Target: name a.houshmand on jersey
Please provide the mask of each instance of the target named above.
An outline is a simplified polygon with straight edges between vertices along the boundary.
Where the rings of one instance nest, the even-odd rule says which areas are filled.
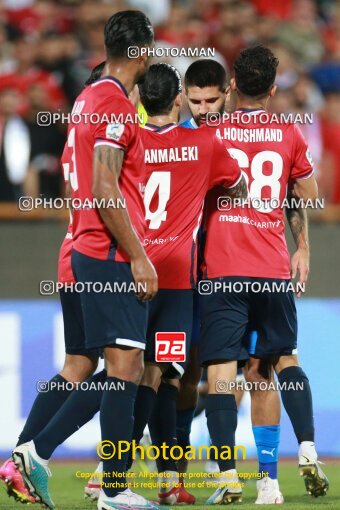
[[[227,140],[243,142],[249,143],[264,142],[282,142],[283,138],[283,134],[281,129],[269,128],[246,128],[226,127],[222,129],[216,129],[216,136],[223,140]]]
[[[198,146],[184,146],[180,147],[176,147],[164,149],[145,149],[145,157],[144,159],[145,163],[160,163],[177,162],[196,161],[199,159]]]

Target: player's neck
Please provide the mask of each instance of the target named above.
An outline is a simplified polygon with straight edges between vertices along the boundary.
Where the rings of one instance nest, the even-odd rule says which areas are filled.
[[[129,95],[134,87],[136,83],[136,78],[131,69],[129,65],[122,61],[117,60],[115,63],[107,62],[102,72],[102,76],[111,76],[118,80],[123,86],[126,90]]]
[[[261,109],[266,110],[267,108],[268,99],[267,98],[260,100],[255,100],[253,101],[248,98],[238,98],[237,101],[236,105],[236,109],[240,109],[255,110]]]
[[[148,123],[151,124],[158,126],[162,126],[173,123],[177,123],[177,119],[175,115],[174,115],[170,114],[164,115],[160,115],[152,116],[148,115]]]

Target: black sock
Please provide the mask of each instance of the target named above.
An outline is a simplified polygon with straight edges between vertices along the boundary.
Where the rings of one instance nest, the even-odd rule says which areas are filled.
[[[177,462],[177,467],[180,472],[185,472],[189,461],[185,459],[185,452],[188,446],[190,446],[190,435],[192,423],[194,416],[195,412],[195,408],[190,409],[182,410],[176,410],[176,428],[177,444],[182,448],[183,454],[181,458]]]
[[[194,418],[195,411],[194,407],[190,409],[182,410],[176,410],[176,426],[177,444],[184,449],[190,445],[190,435],[193,418]]]
[[[18,439],[17,446],[32,440],[45,427],[71,394],[73,390],[65,387],[67,381],[60,375],[58,374],[49,381],[48,386],[49,391],[39,393],[34,402],[24,427]]]
[[[105,389],[102,400],[100,410],[100,417],[102,441],[111,441],[117,448],[119,441],[124,441],[131,442],[134,422],[134,406],[138,388],[136,384],[118,379],[114,377],[106,377],[109,387],[113,384],[118,388],[123,384],[125,390],[119,389],[115,390]],[[118,459],[116,454],[112,459],[103,460],[103,490],[108,497],[113,497],[125,490],[126,477],[113,476],[113,472],[121,473],[125,473],[128,460],[128,451]]]
[[[212,444],[218,448],[218,464],[221,472],[234,469],[236,464],[234,459],[235,433],[237,425],[237,408],[234,395],[216,394],[210,394],[207,396],[206,407],[207,424],[212,442]],[[228,460],[221,460],[221,446],[229,446],[232,453],[232,458]]]
[[[154,389],[144,385],[140,385],[138,388],[134,409],[134,425],[132,439],[136,441],[136,444],[139,444],[140,440],[142,439],[144,430],[147,424],[151,414],[156,398],[156,393]],[[129,459],[127,465],[127,471],[131,468],[133,462],[132,455],[130,449],[129,455]]]
[[[314,442],[314,428],[313,411],[312,396],[308,378],[301,367],[292,366],[282,370],[278,376],[281,389],[281,394],[282,402],[292,424],[296,436],[299,444],[303,441],[309,441]]]
[[[95,414],[99,411],[103,391],[101,385],[106,381],[106,370],[102,370],[101,372],[87,379],[85,382],[88,389],[84,389],[80,388],[74,391],[68,400],[64,404],[48,424],[34,439],[35,448],[39,456],[46,460],[50,458],[56,448],[86,423],[92,419]],[[101,383],[97,388],[97,383]]]
[[[176,404],[178,392],[176,387],[167,383],[161,383],[157,394],[157,398],[149,422],[149,427],[152,443],[159,448],[165,442],[169,449],[177,444],[176,433]],[[161,454],[156,461],[158,472],[171,471],[177,471],[176,463],[172,458],[164,459]],[[166,457],[170,457],[167,453]]]

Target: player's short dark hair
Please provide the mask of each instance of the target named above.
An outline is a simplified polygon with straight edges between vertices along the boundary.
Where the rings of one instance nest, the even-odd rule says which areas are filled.
[[[151,65],[145,76],[143,83],[139,85],[140,99],[148,115],[163,115],[167,114],[171,111],[175,98],[182,91],[181,78],[177,69],[171,65],[166,63],[159,63],[157,64]]]
[[[90,85],[96,81],[101,77],[103,69],[104,69],[106,63],[107,62],[103,61],[92,69],[91,73],[88,79],[86,80],[85,85],[86,86]]]
[[[189,66],[185,74],[184,81],[186,90],[191,86],[195,86],[202,88],[212,86],[217,86],[220,91],[224,92],[227,86],[227,73],[223,66],[218,62],[211,59],[202,59],[194,62]]]
[[[270,49],[260,45],[245,49],[240,53],[234,64],[235,79],[238,90],[243,94],[250,97],[259,98],[266,96],[269,92],[275,81],[277,67],[279,62]]]
[[[132,11],[121,11],[111,16],[106,25],[104,31],[104,36],[105,46],[108,57],[114,59],[128,57],[128,48],[133,46],[137,47],[141,47],[149,45],[153,42],[154,34],[152,25],[148,17],[140,11],[130,10]]]

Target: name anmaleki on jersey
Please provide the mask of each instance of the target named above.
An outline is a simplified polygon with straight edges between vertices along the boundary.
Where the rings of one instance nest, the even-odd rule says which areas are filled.
[[[198,161],[198,146],[184,146],[182,147],[176,147],[165,149],[146,149],[145,152],[145,158],[144,156],[145,163],[160,163],[175,162]]]
[[[251,143],[252,142],[282,142],[283,136],[281,129],[269,128],[247,128],[225,127],[222,129],[216,129],[216,136],[221,139],[243,142]]]

